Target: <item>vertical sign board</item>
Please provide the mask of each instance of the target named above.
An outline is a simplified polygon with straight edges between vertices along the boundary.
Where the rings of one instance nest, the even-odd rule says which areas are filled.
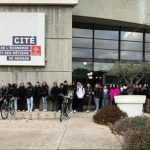
[[[45,64],[45,14],[43,13],[24,13],[20,12],[14,13],[2,12],[4,13],[0,13],[0,66],[44,66]]]

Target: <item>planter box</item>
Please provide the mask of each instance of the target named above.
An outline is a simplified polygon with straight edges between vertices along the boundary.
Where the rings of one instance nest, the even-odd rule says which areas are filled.
[[[122,111],[126,112],[129,117],[141,116],[143,113],[143,104],[144,104],[146,100],[146,96],[140,95],[118,95],[120,96],[115,96],[115,101],[117,105]]]

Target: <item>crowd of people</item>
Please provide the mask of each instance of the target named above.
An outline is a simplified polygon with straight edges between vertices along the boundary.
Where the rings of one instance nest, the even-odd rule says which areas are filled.
[[[31,82],[27,82],[26,85],[22,82],[18,85],[14,83],[15,84],[7,84],[7,86],[2,86],[0,90],[0,96],[1,98],[0,105],[2,105],[4,99],[6,98],[11,101],[14,101],[14,105],[15,111],[27,111],[29,112],[36,111],[40,110],[40,103],[42,100],[42,111],[47,111],[48,109],[48,102],[51,101],[52,107],[52,111],[56,110],[59,111],[61,110],[61,106],[63,101],[63,96],[61,95],[68,95],[70,96],[68,104],[68,108],[69,112],[74,112],[78,111],[82,112],[84,104],[85,104],[87,113],[88,112],[90,112],[91,106],[92,105],[94,101],[95,107],[95,111],[110,104],[115,105],[115,102],[114,97],[117,95],[126,95],[128,92],[128,87],[125,85],[120,85],[112,84],[108,86],[109,85],[101,85],[97,83],[92,87],[90,83],[84,85],[83,86],[81,82],[74,83],[70,85],[69,86],[67,81],[65,81],[59,85],[55,81],[52,86],[53,87],[49,87],[45,81],[41,85],[40,82],[36,82],[35,86],[32,85]],[[150,87],[147,83],[143,85],[139,84],[140,85],[136,85],[133,89],[133,94],[138,95],[146,95],[150,100]]]

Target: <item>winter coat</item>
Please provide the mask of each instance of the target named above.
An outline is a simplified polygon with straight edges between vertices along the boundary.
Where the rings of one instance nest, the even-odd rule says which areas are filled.
[[[26,88],[24,86],[20,86],[18,90],[19,94],[20,99],[21,98],[24,98],[26,95]]]
[[[65,95],[66,95],[66,89],[64,88],[59,88],[58,91],[58,95],[62,94]]]
[[[41,87],[39,86],[35,86],[34,89],[34,97],[37,98],[41,97]]]
[[[88,96],[92,95],[92,89],[87,87],[85,89],[85,95]]]
[[[101,90],[100,88],[99,88],[94,88],[94,96],[99,99],[101,98],[101,93],[102,95]]]
[[[69,89],[68,85],[65,85],[64,88],[64,95],[67,95],[68,87]]]
[[[142,89],[139,88],[135,88],[133,92],[133,95],[142,95]]]
[[[111,88],[110,90],[109,97],[110,95],[110,100],[113,101],[115,96],[122,94],[121,93],[120,89],[118,88]]]
[[[31,85],[30,87],[27,87],[26,90],[26,97],[29,98],[33,97],[34,93],[34,89]]]
[[[51,90],[50,95],[52,98],[56,98],[58,95],[59,89],[56,85],[56,87],[52,87]]]
[[[18,97],[19,96],[19,92],[17,87],[13,88],[12,89],[12,96],[14,97]]]
[[[7,95],[7,88],[5,89],[1,89],[1,95],[2,97]]]
[[[41,96],[43,97],[47,97],[48,95],[48,86],[42,86],[41,89]]]
[[[103,89],[102,94],[102,98],[103,100],[107,100],[109,97],[109,90],[107,89]]]
[[[78,99],[83,99],[85,94],[85,90],[83,86],[79,87],[78,86],[76,93]]]

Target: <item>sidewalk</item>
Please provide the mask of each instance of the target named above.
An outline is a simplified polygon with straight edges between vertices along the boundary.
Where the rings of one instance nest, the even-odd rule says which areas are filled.
[[[23,120],[0,120],[0,149],[44,149],[99,149],[116,149],[122,149],[120,144],[116,138],[111,132],[108,127],[98,125],[94,123],[93,123],[92,119],[93,113],[77,113],[70,115],[71,119],[67,120],[64,120],[61,124],[58,119],[59,114],[57,113],[55,118],[48,119],[42,120],[41,119],[37,120],[21,119]],[[51,116],[54,116],[54,113],[50,112]]]

